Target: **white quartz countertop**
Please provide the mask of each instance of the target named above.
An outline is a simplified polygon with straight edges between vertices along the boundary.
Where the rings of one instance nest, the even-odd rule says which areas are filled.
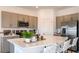
[[[65,40],[65,37],[57,36],[45,35],[44,34],[44,38],[46,38],[46,40],[36,41],[38,42],[28,43],[24,42],[24,38],[18,38],[12,39],[8,39],[9,42],[13,44],[16,44],[21,47],[29,47],[42,46],[46,46],[52,44],[58,43],[59,44],[60,44],[65,42],[64,38]]]

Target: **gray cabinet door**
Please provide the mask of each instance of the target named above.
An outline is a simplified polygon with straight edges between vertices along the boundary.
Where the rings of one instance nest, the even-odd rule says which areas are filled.
[[[1,48],[2,41],[2,38],[0,36],[0,54],[2,49]]]
[[[9,28],[11,25],[11,14],[7,12],[2,11],[2,25],[1,23],[2,27],[3,28]]]
[[[11,26],[12,28],[16,28],[17,27],[17,23],[18,17],[17,19],[17,14],[13,13],[11,13]]]
[[[64,25],[63,23],[64,26],[71,24],[69,23],[71,20],[71,15],[67,15],[63,16],[64,19],[63,20]]]
[[[56,17],[56,29],[58,29],[58,17]]]
[[[62,24],[63,20],[63,16],[58,16],[60,17],[56,17],[56,25],[57,27],[55,28],[62,28],[60,27],[64,24]]]
[[[10,50],[10,45],[6,38],[3,38],[2,41],[1,48],[1,52],[4,53],[11,51]]]
[[[37,25],[38,21],[37,19],[39,19],[37,17],[33,17],[33,28],[37,29]]]
[[[76,25],[77,23],[76,22],[78,19],[78,14],[76,13],[77,14],[73,14],[62,16],[57,17],[56,22],[57,28],[61,28],[59,27],[64,26],[69,25],[67,26],[72,27]]]
[[[78,14],[77,18],[78,16],[78,22],[79,20],[79,12]]]
[[[78,15],[79,14],[72,14],[71,16],[70,27],[73,27],[77,25]]]
[[[37,29],[38,18],[33,16],[29,16],[29,28],[33,28]]]
[[[78,13],[74,14],[72,14],[72,20],[74,21],[78,20]]]

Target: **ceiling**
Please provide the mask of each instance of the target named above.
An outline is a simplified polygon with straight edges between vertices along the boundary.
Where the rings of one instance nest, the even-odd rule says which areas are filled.
[[[38,8],[35,7],[37,6],[19,6],[20,8],[29,9],[35,10],[42,9],[51,9],[60,10],[72,7],[74,6],[38,6]]]

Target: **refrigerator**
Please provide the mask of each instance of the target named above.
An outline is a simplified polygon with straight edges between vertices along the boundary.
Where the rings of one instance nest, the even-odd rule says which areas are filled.
[[[61,32],[62,36],[68,36],[70,38],[68,39],[72,39],[71,42],[72,40],[73,42],[73,38],[78,37],[79,37],[79,20],[77,20],[73,22],[72,21],[63,26],[61,26]],[[72,49],[75,51],[79,51],[79,41],[78,39],[76,46]]]

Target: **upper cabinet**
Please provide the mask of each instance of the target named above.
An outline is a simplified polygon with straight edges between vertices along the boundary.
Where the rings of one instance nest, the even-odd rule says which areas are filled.
[[[63,23],[62,21],[63,26],[69,25],[71,21],[71,15],[67,15],[63,16]]]
[[[9,28],[11,25],[11,20],[12,22],[11,18],[11,14],[6,12],[2,12],[2,23],[1,21],[2,25],[1,23],[2,27],[7,28]]]
[[[9,27],[16,28],[17,27],[17,23],[18,17],[17,19],[17,14],[11,13],[11,26]]]
[[[25,15],[18,14],[18,21],[28,22],[29,18],[29,16]]]
[[[34,28],[36,28],[37,30],[38,24],[38,19],[37,21],[38,17],[34,17]]]
[[[71,25],[72,27],[76,25],[77,25],[78,16],[77,12],[76,14],[72,14],[71,17]]]
[[[32,28],[37,28],[37,22],[38,24],[37,17],[31,16],[30,16],[29,19],[29,27]]]
[[[60,28],[62,25],[63,20],[63,16],[58,16],[60,17],[56,17],[56,25],[57,27],[55,28]]]
[[[77,21],[78,19],[78,13],[74,14],[72,14],[71,17],[72,21]]]
[[[3,29],[4,28],[16,28],[17,26],[17,14],[13,13],[6,12],[2,11],[2,25],[1,23]]]
[[[57,28],[61,28],[63,26],[69,25],[67,26],[72,27],[76,25],[77,24],[77,20],[79,20],[79,14],[78,13],[74,13],[76,14],[73,14],[61,16],[56,17],[56,26]]]
[[[69,22],[71,19],[71,15],[67,15],[62,17],[64,18],[63,21],[65,22]]]
[[[25,15],[19,14],[8,12],[2,11],[2,25],[1,23],[3,29],[4,28],[17,28],[18,26],[18,22],[21,21],[26,23],[27,21],[29,24],[29,28],[35,28],[36,29],[37,28],[37,24],[38,18],[34,16]]]

